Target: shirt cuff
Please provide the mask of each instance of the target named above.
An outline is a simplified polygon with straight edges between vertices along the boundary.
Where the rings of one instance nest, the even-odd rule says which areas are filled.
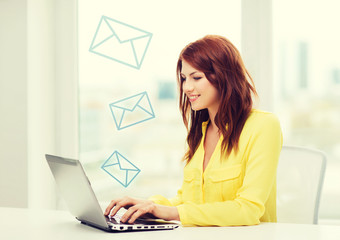
[[[181,224],[184,226],[195,226],[189,222],[190,220],[187,213],[186,208],[187,207],[183,204],[178,206],[177,207],[177,208]]]
[[[152,196],[148,199],[150,200],[157,204],[168,206],[172,206],[171,202],[166,198],[161,195],[156,195]]]

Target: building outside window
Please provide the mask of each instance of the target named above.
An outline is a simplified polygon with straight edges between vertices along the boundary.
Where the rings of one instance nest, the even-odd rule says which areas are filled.
[[[275,100],[275,112],[279,115],[283,128],[286,145],[295,145],[315,148],[325,152],[328,159],[320,210],[319,214],[320,218],[335,219],[340,219],[340,209],[338,204],[340,197],[339,183],[340,157],[340,74],[340,45],[340,34],[336,30],[340,22],[340,17],[338,13],[340,2],[329,0],[323,1],[291,0],[287,1],[273,0],[273,37]]]

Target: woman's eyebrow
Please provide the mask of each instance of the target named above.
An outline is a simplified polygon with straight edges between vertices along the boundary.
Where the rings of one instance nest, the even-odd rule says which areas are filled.
[[[198,72],[196,71],[195,71],[191,73],[190,76]]]
[[[189,76],[191,76],[199,71],[195,71],[189,74]],[[185,74],[181,72],[180,74],[184,76],[185,76]]]

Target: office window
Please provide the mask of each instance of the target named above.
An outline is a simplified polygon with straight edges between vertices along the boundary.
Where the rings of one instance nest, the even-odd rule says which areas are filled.
[[[94,189],[100,201],[108,201],[115,197],[126,195],[145,197],[155,194],[161,194],[167,197],[174,196],[182,181],[182,158],[185,151],[186,130],[183,125],[178,106],[178,97],[175,72],[178,55],[185,45],[208,34],[218,34],[229,38],[240,50],[241,16],[241,1],[233,0],[191,1],[150,1],[95,1],[83,0],[78,2],[79,38],[79,86],[80,108],[80,157]],[[127,160],[141,172],[132,172],[127,182],[122,182],[125,175],[112,176],[101,167],[112,154],[122,160]],[[141,111],[135,116],[120,122],[122,115],[114,116],[115,112],[109,105],[120,106],[122,100],[127,100],[131,111],[143,108],[133,108],[142,95],[144,103],[150,106],[144,113],[150,114],[150,118],[143,116]],[[123,43],[135,37],[142,41],[128,45],[134,48],[134,52],[125,45],[117,49],[112,44]],[[123,32],[124,28],[130,28],[115,42],[109,42]],[[126,112],[125,117],[132,112]],[[152,34],[151,41],[148,34]]]
[[[320,218],[335,219],[340,219],[340,210],[339,205],[340,191],[338,183],[340,182],[340,123],[340,57],[340,35],[337,30],[340,20],[339,12],[340,2],[331,0],[321,1],[313,1],[303,0],[295,1],[291,0],[285,1],[273,0],[273,21],[275,92],[275,111],[279,114],[283,128],[285,144],[290,145],[298,145],[320,149],[327,154],[328,160],[323,192],[321,199]]]

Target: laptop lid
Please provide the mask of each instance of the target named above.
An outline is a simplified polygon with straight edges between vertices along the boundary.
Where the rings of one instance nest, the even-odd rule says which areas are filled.
[[[158,219],[137,219],[134,225],[121,223],[114,218],[105,217],[91,186],[90,182],[86,175],[84,170],[79,160],[75,160],[46,154],[46,159],[54,176],[59,191],[63,197],[71,214],[76,217],[80,221],[88,225],[108,231],[133,231],[156,230],[169,230],[177,228],[178,224],[170,221],[166,221]],[[122,210],[121,208],[118,212]]]
[[[62,195],[70,212],[74,216],[80,221],[90,224],[100,228],[109,229],[108,225],[102,210],[95,195],[88,179],[79,160],[74,160],[46,154],[46,159],[48,163],[56,181],[58,190]]]

